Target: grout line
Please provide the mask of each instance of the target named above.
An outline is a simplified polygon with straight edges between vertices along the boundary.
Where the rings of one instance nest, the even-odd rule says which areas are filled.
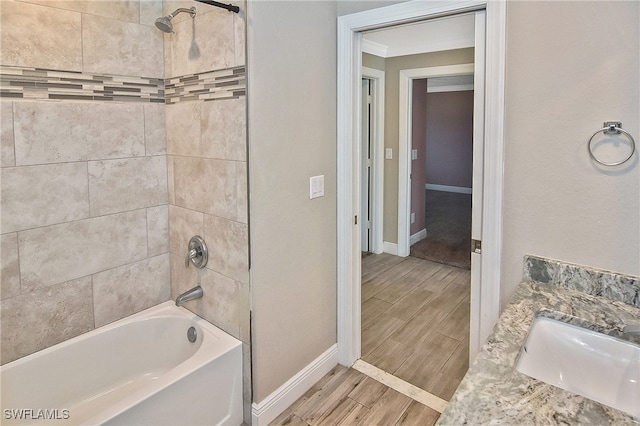
[[[447,406],[448,402],[422,389],[417,387],[382,370],[360,359],[353,364],[352,368],[385,385],[422,404],[440,413],[442,413]]]

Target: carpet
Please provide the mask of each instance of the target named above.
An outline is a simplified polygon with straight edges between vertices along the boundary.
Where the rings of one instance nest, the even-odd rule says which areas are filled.
[[[426,190],[426,221],[427,237],[411,246],[410,252],[411,256],[470,270],[471,264],[470,248],[471,246],[471,195],[439,191]]]

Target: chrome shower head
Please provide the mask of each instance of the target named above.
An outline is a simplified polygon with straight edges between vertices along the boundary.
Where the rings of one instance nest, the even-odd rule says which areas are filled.
[[[182,8],[178,9],[172,13],[166,16],[161,17],[156,19],[155,24],[157,28],[166,33],[173,33],[173,27],[171,21],[176,15],[180,13],[185,12],[190,14],[193,19],[196,15],[196,7],[191,7],[190,9]]]

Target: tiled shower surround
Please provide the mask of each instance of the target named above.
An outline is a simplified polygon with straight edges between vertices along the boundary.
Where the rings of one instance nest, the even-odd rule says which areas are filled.
[[[0,210],[1,256],[1,363],[6,363],[177,296],[181,292],[200,284],[205,296],[185,306],[244,342],[245,412],[251,403],[250,362],[246,133],[244,3],[240,15],[192,1],[91,1],[1,0],[0,57],[1,201]],[[185,267],[186,244],[192,235],[202,235],[210,248],[209,264],[203,271]],[[173,20],[175,35],[164,34],[154,27],[154,20],[181,7],[197,6],[196,20],[183,13]]]

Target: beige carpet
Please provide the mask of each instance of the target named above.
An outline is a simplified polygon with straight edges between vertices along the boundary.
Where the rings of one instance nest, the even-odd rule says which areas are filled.
[[[471,195],[438,191],[426,190],[426,220],[427,238],[422,240],[411,246],[410,256],[417,257],[470,270],[471,220]]]

